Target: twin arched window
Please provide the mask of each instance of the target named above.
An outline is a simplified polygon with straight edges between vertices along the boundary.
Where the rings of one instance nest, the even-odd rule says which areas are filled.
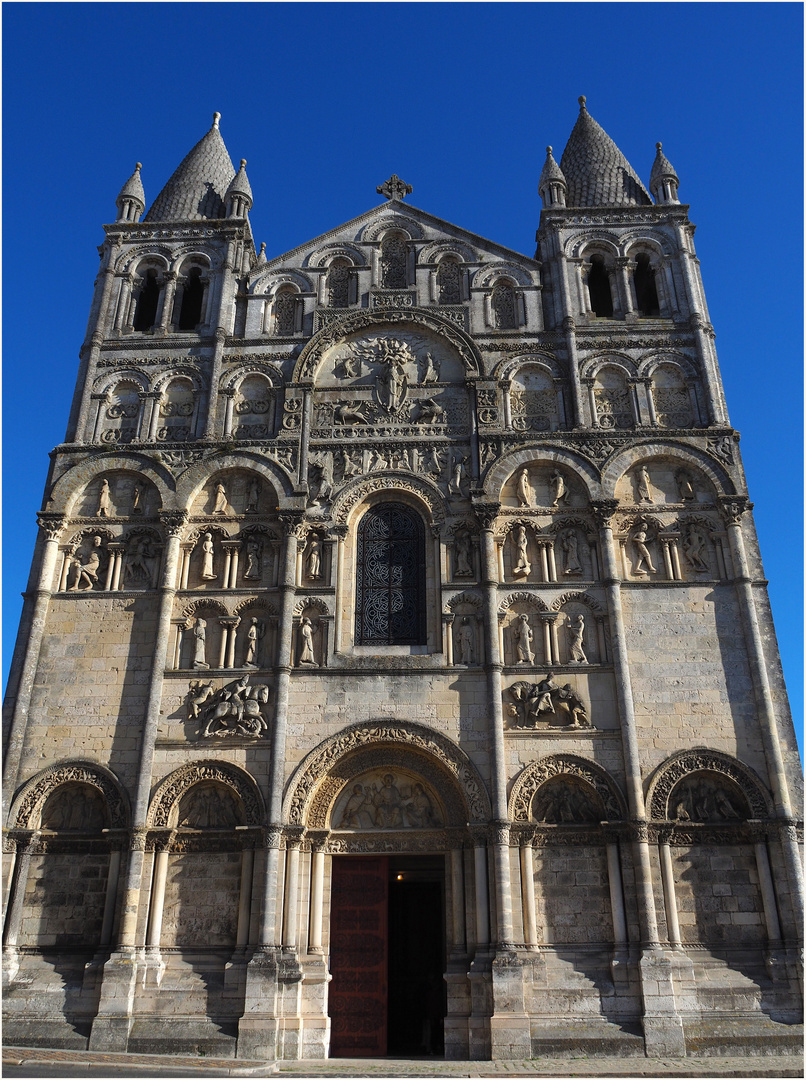
[[[400,503],[385,503],[368,510],[359,523],[357,542],[355,632],[355,645],[426,645],[425,596],[425,540],[422,520],[414,511]]]

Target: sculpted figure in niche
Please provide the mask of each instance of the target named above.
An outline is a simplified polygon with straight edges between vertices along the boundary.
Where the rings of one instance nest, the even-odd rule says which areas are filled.
[[[216,786],[206,786],[197,791],[189,793],[182,802],[178,819],[178,826],[192,828],[231,828],[239,824],[235,803],[229,793]]]
[[[567,502],[568,492],[563,475],[556,469],[551,475],[549,480],[552,496],[552,506],[557,507],[560,502]]]
[[[227,514],[229,510],[225,485],[219,481],[216,488],[213,512],[215,514]]]
[[[257,580],[261,578],[262,545],[260,541],[256,536],[252,535],[247,539],[245,547],[246,555],[246,566],[244,572],[244,578],[248,580]]]
[[[570,661],[577,663],[588,663],[583,647],[584,629],[584,617],[581,613],[576,620],[569,621],[568,628],[569,651]]]
[[[445,411],[437,402],[434,398],[428,398],[423,400],[419,404],[419,414],[417,418],[419,423],[432,424],[442,423],[445,419]]]
[[[322,576],[322,544],[320,538],[314,534],[311,538],[306,559],[306,569],[309,580],[319,580]]]
[[[530,483],[528,469],[525,467],[519,471],[516,489],[516,493],[519,505],[522,507],[533,507],[535,498],[534,489]]]
[[[636,471],[634,477],[636,488],[636,502],[646,501],[650,503],[654,502],[653,492],[648,470],[645,466],[641,465]]]
[[[474,644],[475,638],[474,629],[468,616],[463,617],[458,631],[457,640],[459,655],[459,662],[462,664],[472,664],[474,661]]]
[[[318,667],[315,657],[314,643],[313,638],[314,630],[310,618],[304,616],[300,624],[300,635],[302,644],[299,663]]]
[[[253,477],[250,481],[247,497],[245,511],[247,513],[257,513],[259,504],[260,486],[257,478]]]
[[[452,460],[451,475],[448,485],[448,494],[462,498],[466,497],[463,488],[463,481],[465,474],[465,464],[466,458],[459,453],[455,453]]]
[[[456,534],[454,547],[455,559],[454,577],[473,577],[471,540],[470,535],[467,531],[463,530]]]
[[[197,618],[193,629],[194,641],[194,650],[193,667],[197,669],[208,669],[209,665],[206,661],[206,621],[202,618]]]
[[[269,700],[269,687],[264,684],[248,686],[250,676],[247,672],[238,680],[226,685],[214,695],[204,710],[202,718],[204,726],[201,732],[202,737],[223,737],[229,735],[239,735],[249,737],[258,737],[269,728],[260,710]]]
[[[400,409],[406,397],[408,386],[408,381],[402,363],[394,359],[390,360],[382,366],[376,378],[376,392],[380,403],[391,415],[396,415]]]
[[[707,545],[706,536],[693,524],[689,529],[683,544],[683,550],[684,556],[689,565],[697,572],[709,571],[709,567],[704,557]]]
[[[74,831],[95,832],[101,830],[105,823],[105,815],[101,798],[92,788],[83,785],[56,792],[48,801],[43,811],[40,828],[55,831],[69,830]]]
[[[87,556],[86,561],[82,563],[78,557],[73,557],[72,564],[74,579],[70,591],[79,591],[82,583],[86,581],[86,587],[83,591],[93,590],[97,585],[98,574],[100,565],[100,549],[102,541],[101,537],[96,535],[93,539],[93,546]]]
[[[693,479],[690,473],[684,469],[679,469],[675,476],[678,488],[679,497],[681,501],[695,500],[695,493],[693,485]]]
[[[636,550],[637,556],[633,572],[636,574],[652,573],[656,573],[657,571],[652,562],[651,556],[647,544],[647,532],[645,524],[641,523],[633,538],[633,544]]]
[[[548,783],[536,796],[534,814],[536,820],[549,824],[572,824],[599,820],[599,813],[591,800],[574,786],[561,782]]]
[[[132,496],[131,511],[132,515],[139,515],[143,513],[143,506],[145,491],[146,489],[144,484],[135,480],[132,490]]]
[[[207,581],[215,580],[217,576],[214,570],[214,545],[212,535],[210,532],[204,534],[202,545],[203,560],[202,564],[201,579]]]
[[[515,530],[513,536],[515,548],[515,564],[513,568],[513,576],[528,576],[531,571],[531,564],[528,557],[528,543],[527,532],[524,526],[518,526]]]
[[[395,786],[393,774],[385,774],[383,782],[383,786],[375,792],[373,801],[376,809],[375,822],[376,826],[381,828],[394,827],[402,823],[400,790]]]
[[[517,663],[533,664],[534,660],[534,654],[531,647],[533,632],[529,624],[528,616],[522,613],[513,624],[513,639],[515,643],[516,659]]]
[[[156,556],[147,537],[142,536],[135,539],[129,552],[125,568],[124,577],[136,583],[144,584],[146,588],[152,588],[154,584],[153,568],[156,560]]]
[[[564,571],[566,575],[574,575],[582,573],[582,567],[579,559],[578,546],[578,535],[576,530],[570,529],[562,541],[562,547],[565,557],[565,569]]]
[[[250,620],[250,624],[247,633],[247,646],[244,665],[246,667],[254,668],[259,667],[259,657],[260,643],[264,636],[265,630],[265,624],[255,617]]]
[[[360,452],[352,451],[342,451],[341,460],[344,478],[361,475],[363,471]]]
[[[108,517],[110,512],[110,488],[108,480],[104,479],[101,486],[97,511],[95,516],[104,517]]]
[[[423,467],[428,473],[434,476],[441,476],[444,466],[440,451],[435,448],[431,448],[425,456],[423,460]]]
[[[745,819],[746,815],[736,807],[722,786],[705,779],[688,781],[678,787],[674,794],[673,801],[675,805],[674,818],[680,821],[715,822]]]
[[[422,376],[421,380],[423,384],[434,383],[439,381],[441,364],[439,360],[435,360],[432,353],[428,352],[422,362]]]

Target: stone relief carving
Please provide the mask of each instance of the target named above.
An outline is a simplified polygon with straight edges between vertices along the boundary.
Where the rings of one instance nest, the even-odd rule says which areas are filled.
[[[549,477],[549,485],[551,490],[552,502],[552,508],[557,508],[561,502],[565,503],[568,498],[568,490],[563,476],[559,470],[554,470]]]
[[[219,784],[203,783],[192,787],[180,800],[177,821],[177,826],[197,829],[216,828],[233,828],[244,823],[243,809],[239,800],[230,789]]]
[[[695,790],[701,782],[706,785],[719,785],[721,777],[726,777],[734,783],[725,788],[731,803],[737,809],[736,801],[739,796],[732,785],[737,787],[750,806],[750,818],[763,819],[771,815],[772,803],[757,776],[746,766],[725,754],[704,748],[678,753],[658,769],[650,782],[646,800],[652,820],[675,820],[674,790],[681,781],[691,781]],[[684,804],[684,808],[691,818],[693,812]],[[706,804],[710,810],[714,800]],[[720,816],[712,820],[727,820]],[[692,776],[697,773],[706,775]]]
[[[581,575],[583,571],[579,555],[579,535],[575,529],[569,529],[561,541],[561,546],[564,556],[564,575]]]
[[[454,545],[454,577],[474,577],[472,561],[472,545],[470,533],[466,530],[462,529],[455,534]]]
[[[262,576],[262,565],[263,545],[258,535],[254,533],[247,537],[244,544],[246,560],[243,576],[245,580],[260,580]]]
[[[469,617],[465,616],[456,632],[456,639],[458,658],[460,664],[471,664],[475,663],[475,631]]]
[[[467,457],[456,449],[451,455],[450,478],[448,482],[448,495],[460,498],[467,498],[467,493],[464,486],[466,474],[466,465]]]
[[[583,645],[585,628],[583,615],[579,614],[576,620],[569,620],[567,628],[570,662],[581,663],[587,664],[588,660],[585,654]]]
[[[697,573],[708,572],[710,568],[705,557],[707,550],[707,539],[704,533],[692,523],[686,530],[682,545],[684,558],[690,567]]]
[[[534,488],[530,482],[528,469],[525,467],[519,471],[516,488],[516,494],[519,506],[526,508],[531,508],[535,506],[535,493]]]
[[[55,790],[46,801],[41,814],[40,827],[47,830],[62,831],[98,832],[106,826],[106,809],[103,795],[95,788],[85,784],[68,784]]]
[[[232,509],[228,503],[226,487],[223,483],[219,482],[216,487],[213,502],[212,514],[222,514],[227,515],[232,513]]]
[[[651,482],[648,470],[646,466],[642,465],[636,469],[633,477],[635,488],[635,503],[645,502],[654,503],[654,496]]]
[[[741,806],[739,793],[728,790],[724,784],[717,782],[712,775],[700,773],[693,778],[679,782],[672,792],[669,801],[670,818],[682,822],[692,821],[706,823],[744,820],[748,817],[747,806]]]
[[[96,512],[96,516],[101,517],[106,517],[110,516],[110,486],[108,480],[104,478],[100,487],[98,506]]]
[[[206,661],[206,628],[207,624],[205,618],[197,617],[193,629],[193,667],[197,669],[208,669],[209,665]]]
[[[318,535],[312,533],[304,559],[306,572],[308,580],[317,581],[322,578],[322,542]]]
[[[731,436],[718,436],[708,438],[707,443],[708,449],[717,457],[722,461],[730,465],[734,465],[733,442]]]
[[[320,506],[332,500],[334,482],[333,465],[333,454],[328,451],[324,451],[315,457],[311,458],[308,474],[311,505]]]
[[[694,482],[692,475],[687,469],[679,469],[675,474],[675,478],[678,490],[678,495],[681,502],[693,500],[697,497],[693,486]]]
[[[558,778],[541,785],[535,795],[532,805],[532,816],[535,821],[548,824],[576,824],[602,821],[604,817],[604,809],[598,796],[589,786]]]
[[[436,808],[438,804],[434,796],[422,781],[406,782],[392,772],[379,770],[368,775],[362,775],[361,781],[348,785],[344,793],[335,803],[332,816],[333,827],[337,829],[386,829],[438,827],[442,824],[441,816]]]
[[[236,680],[227,684],[216,691],[211,683],[191,683],[186,699],[189,719],[200,721],[200,734],[202,738],[219,737],[233,735],[256,738],[268,730],[268,725],[262,711],[269,701],[270,689],[266,684],[249,685],[249,673]]]
[[[523,681],[514,682],[505,692],[513,701],[505,701],[505,712],[509,719],[509,728],[521,730],[541,730],[545,728],[591,728],[591,724],[585,703],[568,682],[562,687],[556,682],[551,672],[545,678],[536,684]]]
[[[159,560],[152,540],[147,534],[132,537],[127,549],[123,575],[128,587],[149,589],[156,586],[156,573]]]
[[[96,534],[92,539],[90,549],[84,553],[83,560],[81,554],[74,555],[71,560],[71,567],[72,585],[68,586],[69,591],[88,591],[99,588],[98,579],[101,559],[102,537]],[[83,583],[86,583],[85,588],[81,587]]]
[[[315,629],[310,618],[306,616],[301,619],[299,631],[300,643],[299,665],[303,666],[320,667],[316,659],[316,648],[314,640],[315,633]]]
[[[202,559],[201,579],[205,581],[211,581],[216,580],[217,576],[214,566],[214,556],[215,554],[212,533],[208,532],[203,535],[203,539],[201,543]]]
[[[594,763],[572,754],[558,754],[530,763],[515,780],[510,797],[510,815],[515,822],[528,822],[533,820],[534,799],[541,787],[556,778],[568,783],[574,783],[576,788],[593,800],[598,796],[603,810],[603,819],[614,821],[622,819],[626,812],[626,805],[614,783],[603,769]],[[588,787],[596,794],[588,794]]]
[[[512,635],[515,646],[516,660],[517,664],[534,664],[534,654],[532,649],[533,633],[527,614],[520,614],[512,625]]]
[[[632,572],[637,575],[644,575],[648,573],[657,573],[657,569],[653,564],[651,554],[647,545],[648,533],[648,524],[643,520],[639,520],[637,528],[632,537],[632,542],[635,552],[635,559]]]
[[[89,764],[73,762],[51,768],[33,777],[24,788],[15,817],[15,827],[24,829],[35,827],[38,814],[48,798],[63,784],[87,785],[99,792],[103,798],[109,817],[110,828],[124,828],[127,823],[126,807],[120,792],[111,778]]]
[[[261,643],[265,635],[266,627],[265,622],[253,616],[250,620],[247,632],[247,644],[243,667],[254,668],[260,668],[260,657]]]
[[[514,548],[513,567],[512,572],[514,577],[527,577],[531,572],[531,564],[528,552],[528,537],[526,528],[522,525],[518,525],[512,532],[512,536]]]
[[[174,806],[181,810],[183,796],[196,785],[205,782],[226,787],[238,798],[242,811],[242,821],[249,826],[262,824],[263,814],[258,795],[252,779],[236,767],[224,762],[200,761],[182,766],[160,783],[154,796],[148,816],[149,827],[167,827]]]

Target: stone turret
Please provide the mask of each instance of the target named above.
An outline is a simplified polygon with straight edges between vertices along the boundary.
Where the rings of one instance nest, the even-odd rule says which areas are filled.
[[[245,217],[253,204],[252,190],[245,169],[247,159],[241,159],[239,171],[232,180],[225,194],[226,216],[240,218]]]
[[[580,113],[561,158],[560,166],[568,186],[567,205],[571,207],[619,207],[651,204],[650,197],[634,170],[611,138],[586,110],[586,97],[580,96]]]
[[[133,175],[126,181],[117,198],[116,203],[118,210],[117,221],[132,222],[137,222],[145,208],[145,195],[140,175],[141,163],[137,161]]]
[[[658,205],[673,204],[679,203],[677,192],[679,180],[672,165],[662,152],[662,143],[658,142],[656,146],[656,155],[650,177],[650,190]]]
[[[547,208],[558,207],[565,207],[568,188],[565,176],[551,153],[553,149],[550,145],[546,147],[547,157],[539,181],[538,190],[543,202],[543,206]]]

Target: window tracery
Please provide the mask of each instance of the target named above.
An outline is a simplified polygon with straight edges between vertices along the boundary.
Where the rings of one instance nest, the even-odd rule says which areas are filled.
[[[425,607],[424,603],[425,547],[423,523],[417,514],[404,505],[396,503],[385,503],[368,510],[359,524],[357,554],[355,645],[417,645],[425,643]]]

